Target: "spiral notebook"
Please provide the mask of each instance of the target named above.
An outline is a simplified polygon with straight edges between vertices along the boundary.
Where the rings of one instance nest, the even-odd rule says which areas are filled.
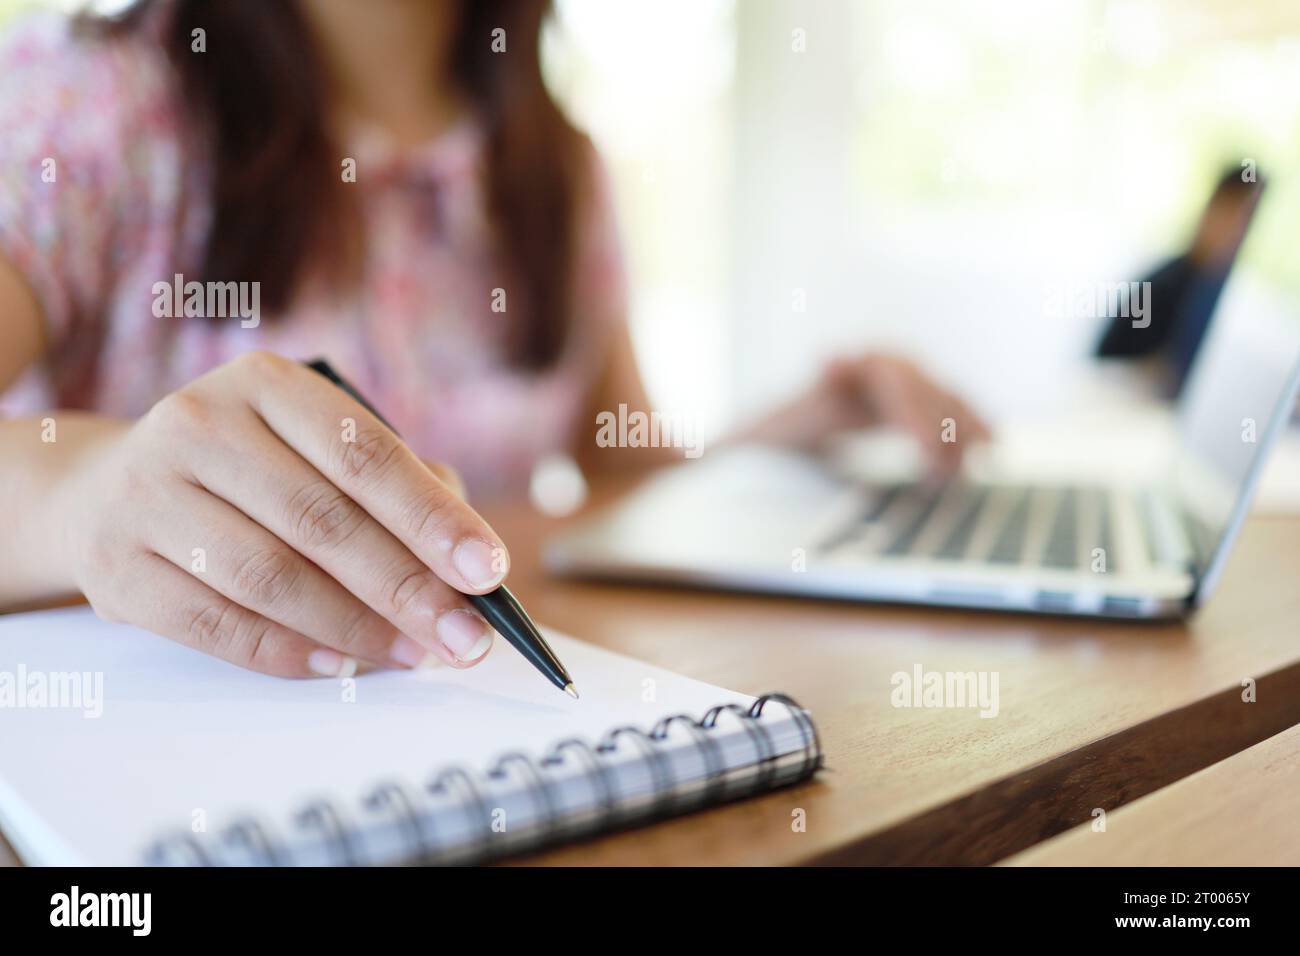
[[[101,622],[86,608],[0,617],[0,829],[26,862],[39,865],[321,865],[483,862],[787,785],[811,776],[823,761],[816,729],[808,712],[780,693],[754,698],[718,688],[550,631],[547,636],[583,694],[577,702],[558,692],[503,641],[478,668],[368,673],[349,680],[286,681],[245,671],[135,628]]]

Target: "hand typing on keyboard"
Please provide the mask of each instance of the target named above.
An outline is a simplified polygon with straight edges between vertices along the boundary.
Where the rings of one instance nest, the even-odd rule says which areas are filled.
[[[836,359],[828,364],[816,384],[804,395],[772,414],[742,436],[747,439],[815,451],[834,434],[875,426],[892,426],[907,432],[919,445],[932,477],[941,479],[955,473],[966,450],[973,444],[990,438],[989,426],[963,400],[934,381],[909,359],[878,353],[868,353],[857,357]]]

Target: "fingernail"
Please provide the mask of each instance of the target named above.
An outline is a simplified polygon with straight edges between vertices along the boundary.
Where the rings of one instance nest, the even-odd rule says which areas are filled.
[[[321,676],[346,678],[352,676],[356,673],[357,663],[353,658],[345,656],[329,649],[318,649],[313,651],[308,655],[307,662],[308,667],[312,672]]]
[[[409,668],[414,668],[421,665],[425,657],[431,653],[418,643],[405,635],[399,635],[394,641],[389,650],[389,656],[394,662]]]
[[[462,662],[469,663],[476,662],[486,655],[492,646],[493,640],[491,633],[483,635],[471,650],[469,654],[461,658]]]
[[[437,620],[436,628],[439,638],[451,653],[464,663],[478,660],[491,648],[492,638],[486,622],[481,616],[470,610],[461,609],[443,613]]]
[[[508,563],[504,549],[493,545],[483,539],[466,539],[459,544],[453,553],[453,562],[458,572],[468,585],[477,589],[484,589],[496,586],[506,577]]]

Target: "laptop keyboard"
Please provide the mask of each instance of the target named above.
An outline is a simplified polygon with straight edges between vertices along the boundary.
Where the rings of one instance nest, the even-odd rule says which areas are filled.
[[[884,550],[887,555],[896,556],[912,553],[919,535],[930,519],[941,497],[940,492],[926,492],[914,500],[911,513],[904,521],[903,529]]]
[[[910,484],[879,487],[865,510],[824,542],[823,550],[849,549],[893,557],[982,561],[1005,565],[1027,565],[1069,570],[1087,566],[1099,547],[1105,551],[1108,572],[1115,570],[1113,515],[1108,493],[1101,488],[981,485],[953,482],[935,489]]]
[[[1078,520],[1079,492],[1071,487],[1062,492],[1056,513],[1051,525],[1041,562],[1043,566],[1057,568],[1072,568],[1077,566],[1078,558]]]
[[[986,559],[993,563],[1006,564],[1019,563],[1029,527],[1030,492],[1026,489],[1018,489],[1015,493],[1014,503],[1001,528]]]
[[[942,545],[935,553],[935,557],[954,560],[961,559],[965,554],[977,525],[984,503],[989,495],[986,488],[973,489],[958,517],[949,531]]]

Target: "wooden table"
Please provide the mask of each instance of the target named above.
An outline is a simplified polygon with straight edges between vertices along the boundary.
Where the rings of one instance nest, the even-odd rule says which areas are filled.
[[[1104,829],[1096,822],[1080,826],[1005,861],[1010,866],[1300,866],[1300,729],[1298,725],[1105,816]]]
[[[1094,808],[1105,809],[1116,828],[1128,825],[1129,814],[1114,810],[1235,755],[1300,723],[1300,517],[1255,517],[1249,522],[1215,598],[1188,624],[1141,624],[840,603],[555,580],[541,572],[540,542],[558,523],[517,504],[483,508],[513,550],[512,586],[537,619],[595,643],[748,694],[784,690],[813,711],[823,736],[827,768],[815,781],[748,801],[538,854],[528,861],[549,864],[986,864],[997,862],[1092,819]],[[920,664],[925,671],[996,672],[1001,702],[997,717],[982,719],[975,710],[899,708],[891,705],[891,676]],[[806,813],[806,832],[794,832],[790,821],[796,808]],[[1242,680],[1254,680],[1256,702],[1242,702]],[[1173,788],[1166,806],[1184,806]]]
[[[1189,624],[1146,624],[848,604],[553,580],[539,572],[535,547],[553,523],[517,508],[487,509],[514,548],[516,589],[538,618],[565,631],[699,678],[751,694],[782,689],[813,710],[822,733],[828,768],[815,782],[765,797],[538,855],[532,861],[561,864],[780,864],[791,863],[982,864],[994,863],[1091,818],[1094,808],[1113,810],[1300,723],[1300,517],[1255,517],[1249,522],[1215,597]],[[917,664],[927,671],[986,671],[999,673],[1000,713],[986,720],[972,710],[906,709],[891,706],[891,676]],[[791,813],[798,807],[806,812],[807,832],[791,832]],[[1256,702],[1242,702],[1242,680],[1254,680]]]

